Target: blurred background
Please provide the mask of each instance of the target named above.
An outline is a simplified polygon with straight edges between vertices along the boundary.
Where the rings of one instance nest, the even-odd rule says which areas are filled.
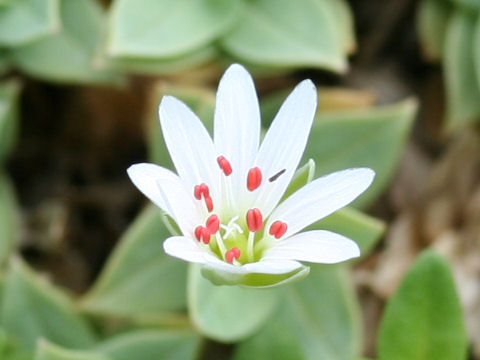
[[[221,74],[233,61],[245,65],[254,77],[261,101],[264,126],[268,125],[291,88],[305,77],[313,80],[319,89],[320,106],[305,157],[315,159],[318,175],[353,166],[370,166],[378,172],[375,186],[354,205],[367,213],[372,233],[363,256],[350,273],[359,306],[362,330],[360,355],[376,357],[379,323],[387,303],[421,251],[431,247],[447,259],[453,273],[468,334],[470,359],[480,359],[480,142],[477,122],[480,118],[480,3],[476,0],[295,0],[0,0],[0,160],[3,165],[0,174],[0,262],[5,274],[18,257],[76,298],[84,296],[99,277],[106,262],[122,235],[147,203],[126,176],[126,168],[135,162],[151,161],[172,167],[157,122],[157,108],[162,95],[168,93],[185,100],[208,125],[212,118],[216,87]],[[212,340],[203,346],[203,358],[242,358],[232,347]],[[115,328],[116,321],[100,324],[94,319],[95,327]],[[113,307],[104,313],[121,317]]]

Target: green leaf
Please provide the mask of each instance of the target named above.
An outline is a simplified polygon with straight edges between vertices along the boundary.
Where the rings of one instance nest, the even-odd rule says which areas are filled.
[[[0,172],[0,265],[3,265],[15,248],[20,236],[20,216],[19,207],[17,203],[12,185],[6,176]]]
[[[0,327],[0,359],[11,360],[33,360],[33,355],[27,352],[20,348],[9,338],[7,333]]]
[[[165,144],[158,117],[158,105],[163,95],[171,95],[180,99],[188,105],[197,116],[201,119],[208,130],[212,133],[215,101],[215,93],[208,89],[191,87],[166,87],[159,85],[154,93],[154,99],[155,105],[152,112],[149,116],[149,126],[147,131],[149,150],[149,157],[152,162],[159,164],[165,167],[173,169],[173,164]]]
[[[55,32],[60,30],[61,25],[59,15],[59,0],[18,0],[0,9],[0,44],[4,46],[17,46]]]
[[[340,210],[309,227],[309,229],[320,229],[329,230],[343,235],[355,241],[359,246],[361,250],[361,256],[365,257],[369,255],[378,241],[384,233],[386,228],[386,224],[380,220],[365,214],[353,208],[348,207]]]
[[[480,70],[476,71],[474,59],[474,53],[478,54],[480,46],[476,46],[474,41],[478,42],[480,30],[475,25],[477,17],[465,11],[456,10],[452,15],[448,25],[444,53],[444,65],[445,69],[444,73],[447,97],[447,126],[448,130],[454,130],[468,123],[473,122],[478,120],[480,116],[480,87],[479,83],[480,75]]]
[[[34,359],[35,360],[111,360],[111,358],[105,356],[100,354],[91,352],[66,349],[43,340],[41,340],[38,344]]]
[[[335,19],[335,23],[337,27],[337,31],[343,45],[343,49],[344,53],[349,54],[353,53],[356,48],[356,42],[355,37],[353,16],[351,12],[347,1],[343,0],[334,0],[332,1],[326,1],[323,3],[327,6],[330,6],[330,10],[333,18]]]
[[[241,21],[237,22],[232,31],[226,34],[221,41],[221,45],[226,51],[239,58],[255,64],[280,67],[316,67],[338,72],[344,72],[347,68],[347,64],[344,51],[347,37],[339,29],[339,24],[345,22],[345,16],[338,17],[338,8],[329,5],[327,1],[321,0],[292,1],[288,0],[258,0],[246,2],[245,10]],[[348,34],[349,38],[354,36]]]
[[[447,1],[439,0],[424,0],[420,2],[418,11],[417,24],[420,40],[422,44],[424,56],[431,61],[438,61],[443,57],[446,32],[449,17],[452,12],[453,8]]]
[[[200,336],[190,331],[166,330],[138,330],[140,331],[131,332],[116,336],[107,340],[94,348],[96,351],[106,355],[112,360],[151,360],[158,359],[179,360],[194,359],[200,344]]]
[[[417,105],[414,100],[407,100],[400,103],[384,107],[368,109],[330,111],[319,112],[312,130],[305,154],[304,159],[314,158],[316,165],[316,177],[347,168],[358,167],[370,167],[377,173],[373,184],[354,204],[358,207],[364,207],[373,202],[384,190],[393,175],[401,155],[416,113]]]
[[[136,57],[109,57],[99,60],[105,62],[104,67],[113,69],[117,71],[127,72],[139,74],[159,75],[180,73],[181,72],[205,63],[211,60],[217,55],[216,47],[208,46],[194,52],[175,57],[163,58],[156,59]]]
[[[186,308],[186,263],[173,258],[165,254],[163,250],[163,241],[170,236],[162,221],[159,209],[151,205],[142,212],[120,240],[114,252],[109,259],[102,273],[92,289],[82,301],[82,308],[86,311],[101,315],[125,317],[142,322],[161,322],[175,320],[178,316],[178,311]]]
[[[202,276],[200,270],[200,266],[191,264],[189,272],[188,285],[188,305],[190,318],[202,335],[223,342],[234,342],[250,335],[261,327],[268,319],[276,308],[279,298],[279,290],[251,289],[235,286],[216,286]]]
[[[115,0],[111,12],[112,25],[109,36],[108,53],[112,56],[124,56],[154,58],[173,57],[194,51],[209,43],[230,27],[237,16],[241,2],[237,0],[135,0]]]
[[[313,265],[309,278],[285,288],[286,296],[279,311],[272,316],[264,327],[257,333],[239,345],[234,355],[234,360],[280,359],[285,360],[315,360],[319,359],[338,360],[348,360],[353,358],[358,352],[361,340],[360,331],[360,319],[358,306],[354,290],[349,280],[347,272],[342,267]]]
[[[60,13],[62,24],[62,31],[41,38],[28,44],[11,49],[11,57],[14,64],[27,73],[50,81],[78,83],[119,83],[122,79],[116,74],[97,70],[93,64],[96,53],[102,41],[104,30],[105,17],[98,3],[93,0],[70,0],[60,2]]]
[[[76,311],[71,301],[66,295],[37,275],[18,259],[14,259],[8,272],[4,288],[4,297],[1,304],[0,321],[4,329],[24,347],[33,351],[35,345],[38,339],[44,338],[63,346],[75,348],[84,348],[92,345],[95,341],[95,336],[88,324]]]
[[[6,82],[0,85],[0,165],[11,151],[15,143],[17,135],[18,109],[18,105],[20,89],[19,83],[11,80],[10,82]]]
[[[379,340],[379,360],[386,360],[407,359],[412,360],[463,360],[467,358],[467,352],[468,340],[463,320],[461,307],[449,265],[441,256],[431,251],[425,251],[419,258],[407,275],[394,297],[389,301],[380,325]]]

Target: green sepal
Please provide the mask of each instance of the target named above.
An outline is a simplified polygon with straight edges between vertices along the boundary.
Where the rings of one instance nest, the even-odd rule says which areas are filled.
[[[306,277],[310,271],[308,266],[304,266],[292,272],[284,274],[262,274],[258,273],[240,274],[234,274],[210,267],[204,264],[201,268],[201,274],[215,285],[240,285],[245,287],[258,288],[271,288],[286,284],[291,282],[300,280]]]

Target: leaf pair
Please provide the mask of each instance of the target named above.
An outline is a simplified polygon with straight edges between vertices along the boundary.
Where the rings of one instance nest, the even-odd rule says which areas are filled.
[[[348,6],[344,0],[304,0],[293,2],[286,0],[231,0],[226,2],[219,0],[144,0],[138,1],[116,0],[111,9],[111,23],[107,45],[107,63],[122,70],[145,73],[163,73],[177,70],[183,67],[201,63],[225,52],[228,57],[232,57],[259,67],[316,67],[342,73],[347,67],[346,56],[355,49],[352,19]]]
[[[121,79],[118,74],[108,71],[99,70],[95,62],[95,57],[101,46],[105,35],[105,14],[96,1],[92,0],[19,0],[8,4],[0,8],[0,42],[8,47],[8,61],[21,70],[31,75],[57,82],[86,83],[119,83]]]

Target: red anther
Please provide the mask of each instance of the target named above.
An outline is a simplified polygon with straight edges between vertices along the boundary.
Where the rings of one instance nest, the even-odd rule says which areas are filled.
[[[261,168],[255,167],[251,169],[250,169],[248,173],[247,180],[247,187],[249,191],[253,191],[257,189],[260,185],[262,181],[262,173],[260,169]]]
[[[233,263],[234,258],[235,259],[239,259],[241,253],[239,249],[235,247],[235,248],[226,251],[225,256],[225,260],[229,263]]]
[[[202,196],[207,197],[209,196],[209,190],[208,186],[204,183],[197,185],[194,188],[194,196],[197,200],[201,200]]]
[[[197,200],[201,200],[202,192],[200,186],[201,185],[196,185],[194,188],[194,196]]]
[[[219,156],[217,159],[218,164],[219,166],[223,171],[226,176],[229,176],[232,172],[232,168],[230,162],[223,156]]]
[[[202,227],[201,236],[201,238],[204,244],[209,244],[211,235],[209,231],[206,227]]]
[[[209,212],[212,212],[213,210],[213,202],[212,198],[208,195],[206,196],[205,197],[205,203]]]
[[[256,209],[252,209],[248,210],[246,217],[248,227],[251,232],[255,232],[259,231],[262,227],[262,215],[259,209],[255,208]]]
[[[211,234],[208,228],[201,226],[197,226],[195,229],[195,236],[198,241],[202,241],[204,244],[208,244],[210,242],[210,238]]]
[[[207,228],[210,233],[211,234],[215,234],[219,229],[220,221],[217,215],[212,215],[207,219],[206,224]]]
[[[209,192],[209,187],[204,183],[203,183],[199,185],[202,192],[204,196],[204,197],[208,197],[210,195]]]
[[[286,233],[287,229],[288,228],[286,223],[279,221],[275,221],[271,226],[269,232],[269,234],[274,236],[274,237],[278,239],[280,238]]]
[[[200,241],[202,236],[203,226],[197,226],[194,231],[196,239],[199,241]]]

